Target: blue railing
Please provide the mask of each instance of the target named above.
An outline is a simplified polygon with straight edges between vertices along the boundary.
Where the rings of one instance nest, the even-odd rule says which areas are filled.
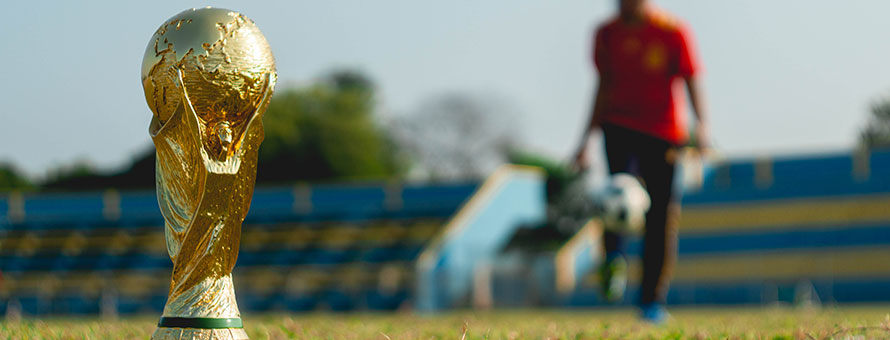
[[[476,183],[450,183],[445,185],[381,184],[299,186],[292,187],[258,188],[255,192],[245,223],[270,223],[328,221],[355,221],[379,219],[418,218],[447,218],[476,189]],[[97,226],[136,227],[164,224],[158,208],[157,199],[153,191],[135,192],[106,192],[51,194],[30,193],[0,197],[0,230],[7,229],[42,230],[92,228]],[[13,211],[15,205],[9,202],[21,199],[22,211]]]

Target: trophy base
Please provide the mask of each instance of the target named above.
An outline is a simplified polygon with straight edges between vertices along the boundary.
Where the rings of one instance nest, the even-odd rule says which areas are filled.
[[[249,339],[243,328],[224,328],[210,329],[188,328],[176,328],[160,327],[151,335],[151,340],[177,340],[181,339],[198,340],[245,340]]]

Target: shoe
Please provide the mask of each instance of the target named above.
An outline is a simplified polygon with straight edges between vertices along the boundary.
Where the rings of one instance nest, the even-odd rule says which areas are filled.
[[[640,317],[642,321],[652,324],[659,325],[663,325],[670,319],[670,315],[664,307],[660,304],[655,303],[651,303],[640,307]]]
[[[623,300],[627,284],[627,262],[623,255],[617,253],[607,255],[606,259],[600,267],[600,275],[602,294],[605,301],[609,303],[617,303]]]

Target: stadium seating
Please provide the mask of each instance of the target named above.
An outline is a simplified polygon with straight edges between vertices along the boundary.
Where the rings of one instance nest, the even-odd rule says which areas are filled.
[[[699,190],[685,193],[677,267],[668,302],[678,304],[723,304],[793,302],[806,292],[830,302],[890,301],[890,205],[890,151],[735,160],[718,165]],[[443,233],[443,225],[476,190],[478,183],[412,184],[382,183],[258,188],[242,231],[241,247],[234,275],[239,305],[243,310],[311,311],[394,310],[416,301],[418,255]],[[11,302],[28,315],[65,314],[93,314],[111,309],[121,313],[159,313],[165,304],[172,264],[167,254],[162,219],[154,191],[90,193],[0,193],[0,316]],[[584,306],[600,304],[594,274],[588,270],[577,289],[558,298],[557,306]],[[639,254],[640,242],[631,242],[631,254]],[[632,274],[640,265],[634,260]]]
[[[303,311],[322,309],[341,311],[358,309],[389,310],[399,308],[409,299],[414,261],[425,244],[441,227],[443,223],[475,189],[476,183],[437,185],[398,185],[390,183],[381,185],[298,186],[293,188],[261,188],[256,191],[250,212],[242,229],[242,243],[234,275],[240,307],[246,310],[280,310]],[[111,192],[102,193],[68,194],[28,194],[2,198],[3,214],[0,224],[0,305],[3,313],[10,301],[17,301],[24,313],[31,315],[60,314],[93,314],[110,307],[120,313],[160,312],[165,304],[172,264],[166,251],[163,222],[154,192]],[[9,200],[24,207],[22,216],[9,219]]]

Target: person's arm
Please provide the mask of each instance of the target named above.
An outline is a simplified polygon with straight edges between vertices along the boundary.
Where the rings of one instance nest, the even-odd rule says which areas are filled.
[[[705,100],[700,87],[700,83],[697,76],[684,77],[689,96],[691,105],[694,113],[697,120],[695,130],[696,147],[701,151],[703,151],[710,147],[710,139],[708,123],[708,115]]]
[[[709,130],[709,120],[708,109],[705,100],[700,80],[701,67],[691,30],[686,24],[681,24],[676,32],[678,54],[678,75],[684,79],[689,95],[690,103],[697,121],[694,131],[695,142],[695,146],[701,153],[711,146]]]

